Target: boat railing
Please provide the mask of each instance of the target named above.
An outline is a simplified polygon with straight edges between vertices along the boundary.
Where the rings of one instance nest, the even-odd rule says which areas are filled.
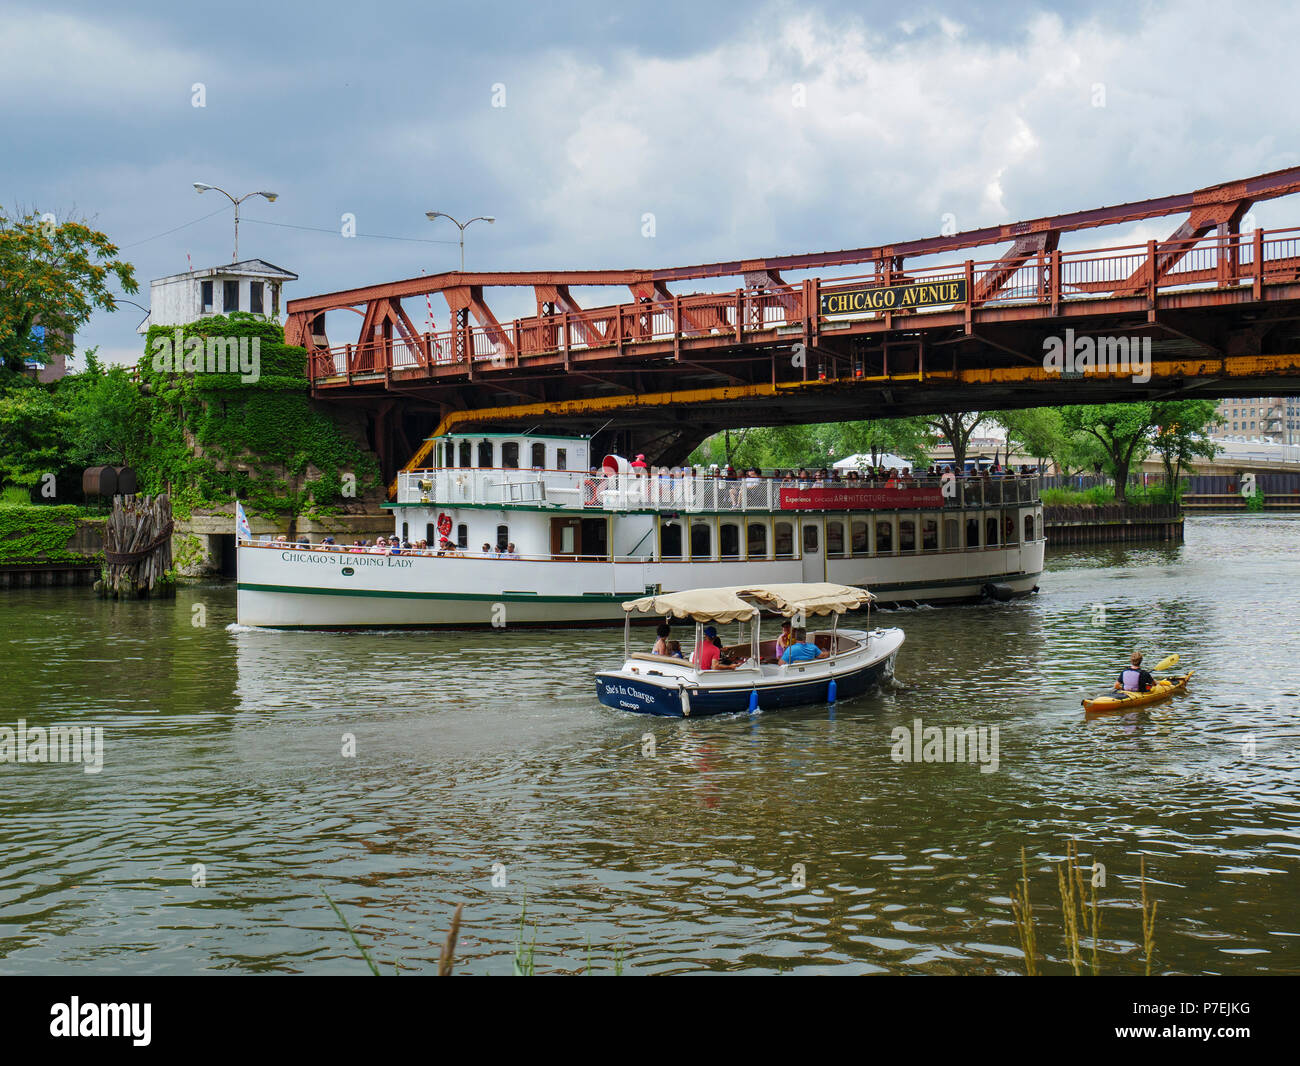
[[[726,512],[824,510],[940,510],[1038,502],[1039,478],[1035,475],[835,481],[761,476],[732,479],[711,476],[626,472],[615,473],[505,468],[441,468],[400,472],[398,476],[398,504],[426,503],[432,505],[507,504],[594,511]]]

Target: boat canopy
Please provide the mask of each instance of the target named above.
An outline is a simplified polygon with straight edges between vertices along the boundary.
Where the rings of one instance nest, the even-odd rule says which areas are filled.
[[[649,596],[622,603],[624,611],[692,619],[698,622],[723,623],[752,618],[763,610],[789,617],[802,612],[806,615],[840,614],[868,605],[876,598],[864,589],[830,583],[786,583],[699,589]]]

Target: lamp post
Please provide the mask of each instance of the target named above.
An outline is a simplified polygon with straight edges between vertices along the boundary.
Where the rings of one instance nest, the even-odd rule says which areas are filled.
[[[230,199],[235,208],[234,219],[234,254],[231,262],[238,261],[238,242],[239,208],[243,201],[253,196],[261,196],[273,203],[278,197],[277,193],[266,191],[255,191],[236,198],[221,188],[201,182],[194,182],[194,187],[197,193],[201,194],[209,190],[218,191]]]
[[[460,271],[464,273],[464,230],[475,221],[484,221],[490,224],[495,222],[495,216],[480,216],[473,218],[462,224],[449,214],[437,211],[427,211],[426,216],[431,222],[440,217],[446,218],[458,226],[460,233]]]

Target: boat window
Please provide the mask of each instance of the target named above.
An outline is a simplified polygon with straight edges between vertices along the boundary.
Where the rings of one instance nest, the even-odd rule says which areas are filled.
[[[439,544],[439,540],[436,531],[436,525],[431,522],[426,524],[426,535],[424,539],[431,548],[436,548]]]
[[[562,471],[567,470],[567,450],[563,448],[556,448],[556,469]]]
[[[892,522],[879,520],[876,524],[876,554],[890,554],[893,550]]]
[[[740,553],[740,532],[738,524],[724,523],[719,527],[719,553],[721,558],[738,558]]]
[[[477,466],[480,468],[493,468],[494,446],[490,440],[484,440],[480,442],[478,449],[478,461]]]
[[[826,527],[826,550],[828,556],[844,556],[844,524],[840,521],[829,521]]]
[[[953,518],[947,518],[944,522],[944,547],[951,550],[960,548],[959,527],[957,519]]]
[[[498,525],[496,528],[496,545],[500,550],[505,550],[510,543],[509,536],[509,529],[507,525]]]
[[[1041,515],[1038,515],[1035,521],[1036,539],[1041,540],[1043,539],[1043,519]]]
[[[793,525],[788,522],[776,522],[774,529],[774,541],[775,557],[780,558],[792,558],[794,553],[794,538]]]
[[[749,558],[767,558],[767,527],[765,523],[748,523],[747,528],[747,554]]]
[[[938,520],[933,518],[923,518],[922,523],[922,551],[938,551]]]
[[[916,528],[915,521],[911,519],[904,519],[899,522],[899,544],[901,552],[914,552],[916,548]]]
[[[807,553],[814,553],[818,551],[819,547],[819,529],[817,525],[810,523],[805,523],[803,527],[803,551]]]
[[[1008,514],[1004,518],[1004,540],[1007,545],[1016,544],[1018,531],[1015,519],[1012,515]]]
[[[999,541],[998,519],[995,517],[990,517],[986,519],[985,527],[986,529],[986,546],[996,546]]]
[[[545,468],[546,462],[546,447],[544,443],[538,442],[531,445],[531,466],[538,468]]]
[[[711,544],[711,527],[705,523],[696,523],[691,526],[690,539],[691,558],[710,558],[712,553]]]
[[[1026,515],[1024,519],[1024,540],[1027,542],[1033,540],[1034,536],[1034,520],[1033,515]]]
[[[462,523],[457,526],[457,544],[459,549],[463,550],[467,548],[468,542],[468,533],[466,524]]]
[[[851,551],[854,556],[866,555],[870,554],[868,525],[866,521],[853,521],[851,525]]]
[[[471,466],[472,462],[472,444],[468,441],[461,441],[459,445],[459,461],[457,465],[462,468],[467,468]]]
[[[966,524],[966,548],[976,548],[980,546],[979,522],[978,518],[968,518]]]
[[[501,467],[506,468],[518,469],[519,464],[519,442],[511,441],[501,443]]]
[[[676,522],[665,522],[660,524],[660,559],[680,559],[682,554],[682,526]]]
[[[409,523],[403,521],[402,526],[401,538],[404,542],[409,540]]]

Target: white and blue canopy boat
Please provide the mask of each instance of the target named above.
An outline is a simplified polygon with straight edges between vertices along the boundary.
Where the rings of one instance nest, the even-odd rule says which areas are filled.
[[[838,628],[839,615],[863,608],[869,609],[874,597],[864,589],[829,583],[795,583],[701,589],[649,596],[625,602],[625,662],[621,668],[596,674],[597,697],[606,706],[633,712],[672,717],[693,717],[827,703],[858,695],[890,677],[905,634],[898,628],[862,630]],[[691,659],[631,651],[630,626],[633,614],[653,614],[669,619],[689,619],[695,622],[695,648],[705,642],[704,627],[736,623],[749,639],[721,648],[727,667],[700,670]],[[775,639],[763,640],[759,631],[763,612],[790,619],[796,628],[804,628],[807,616],[830,618],[830,628],[807,629],[807,642],[815,644],[823,657],[786,664],[779,661]]]

